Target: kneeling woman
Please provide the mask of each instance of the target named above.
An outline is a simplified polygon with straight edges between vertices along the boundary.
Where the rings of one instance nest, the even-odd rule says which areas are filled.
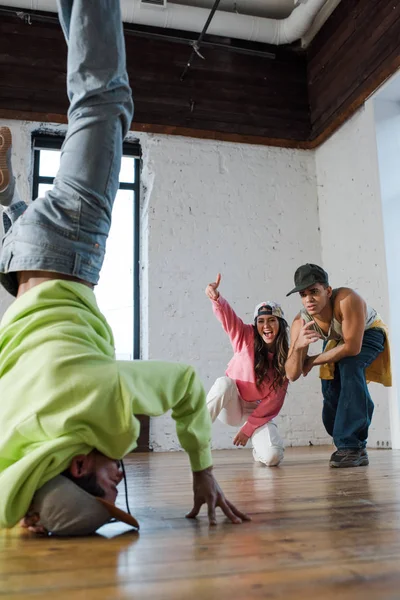
[[[213,423],[217,417],[226,424],[233,426],[242,426],[232,442],[237,446],[245,446],[251,437],[254,460],[269,466],[276,466],[281,462],[284,452],[284,445],[273,419],[279,413],[284,401],[288,385],[288,381],[285,375],[285,364],[288,353],[288,326],[280,306],[274,302],[263,302],[256,307],[254,314],[254,325],[246,324],[238,317],[225,299],[217,292],[222,277],[218,274],[216,281],[208,285],[205,291],[212,302],[213,310],[229,337],[233,348],[234,355],[227,368],[225,376],[217,379],[207,396],[207,404]]]

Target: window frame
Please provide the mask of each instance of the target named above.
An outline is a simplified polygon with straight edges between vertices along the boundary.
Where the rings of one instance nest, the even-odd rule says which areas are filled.
[[[123,182],[119,184],[119,189],[130,190],[134,193],[133,212],[133,230],[134,234],[133,259],[133,359],[140,359],[141,348],[140,347],[140,183],[141,161],[141,148],[139,142],[134,141],[132,142],[124,142],[123,147],[123,156],[135,158],[134,165],[134,183],[127,183]],[[33,166],[32,191],[32,202],[38,197],[39,184],[52,185],[55,178],[47,176],[40,175],[40,150],[61,150],[65,137],[64,135],[55,135],[36,133],[32,133]]]

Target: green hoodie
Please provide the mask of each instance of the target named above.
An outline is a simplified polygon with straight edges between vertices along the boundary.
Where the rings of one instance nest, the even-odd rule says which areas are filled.
[[[206,406],[203,387],[192,368],[181,364],[147,361],[116,361],[112,331],[98,308],[93,291],[84,285],[64,280],[53,280],[34,287],[14,302],[3,317],[0,328],[0,528],[13,526],[26,514],[35,491],[66,468],[76,454],[87,454],[94,448],[110,458],[119,459],[135,448],[140,426],[133,414],[160,415],[171,409],[180,442],[188,453],[193,471],[203,470],[212,464],[210,446],[211,422]]]

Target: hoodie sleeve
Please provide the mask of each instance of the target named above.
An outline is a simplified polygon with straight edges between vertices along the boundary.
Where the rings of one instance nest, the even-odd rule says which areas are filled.
[[[221,323],[223,328],[228,335],[230,339],[234,352],[240,352],[246,337],[246,333],[252,330],[252,326],[244,324],[242,320],[237,316],[235,312],[229,304],[227,300],[220,295],[216,301],[212,300],[212,306],[214,314]]]
[[[270,394],[265,398],[261,402],[248,418],[246,423],[242,426],[241,431],[251,438],[255,430],[269,422],[278,415],[282,407],[287,392],[288,382],[287,382],[276,390],[271,390]]]
[[[172,409],[172,417],[176,423],[177,436],[184,450],[188,453],[193,472],[209,468],[212,464],[210,444],[211,434],[211,420],[206,405],[204,389],[200,380],[192,367],[183,364],[152,361],[117,361],[121,393],[127,412],[126,419],[132,419],[132,415],[141,414],[151,416],[159,416]]]

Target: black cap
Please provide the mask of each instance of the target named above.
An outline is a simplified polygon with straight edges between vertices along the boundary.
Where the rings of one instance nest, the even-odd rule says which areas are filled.
[[[295,271],[294,279],[295,287],[286,295],[288,296],[294,293],[299,292],[308,288],[312,286],[317,283],[320,283],[327,286],[329,285],[328,274],[322,268],[317,265],[308,263],[301,266]]]

